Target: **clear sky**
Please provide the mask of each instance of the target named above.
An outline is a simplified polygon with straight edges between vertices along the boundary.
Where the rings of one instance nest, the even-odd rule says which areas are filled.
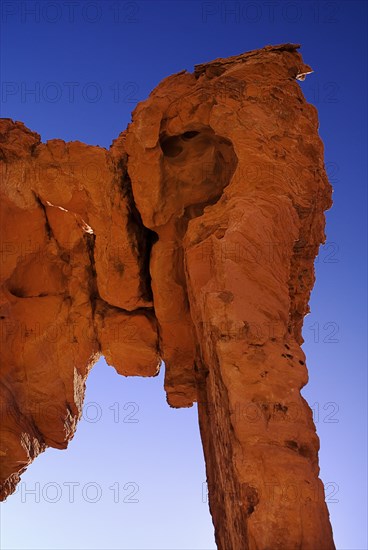
[[[320,467],[338,550],[366,550],[366,404],[366,174],[367,5],[365,1],[172,1],[67,0],[1,1],[1,116],[23,121],[31,129],[40,133],[44,141],[54,138],[78,140],[107,147],[130,120],[131,110],[166,76],[199,63],[272,44],[289,42],[302,43],[302,56],[315,72],[300,84],[307,99],[318,108],[327,167],[334,190],[334,205],[327,215],[327,244],[321,248],[317,264],[317,281],[311,300],[311,314],[305,319],[304,344],[311,381],[302,392],[314,410],[317,429],[321,438]],[[202,550],[215,548],[212,525],[206,502],[204,466],[195,409],[170,410],[165,401],[162,375],[153,379],[124,379],[101,360],[92,371],[87,384],[85,415],[67,451],[48,450],[24,473],[19,491],[1,506],[1,549],[79,549]]]

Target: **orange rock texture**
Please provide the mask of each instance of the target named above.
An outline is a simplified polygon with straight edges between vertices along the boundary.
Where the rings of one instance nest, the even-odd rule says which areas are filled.
[[[314,280],[314,259],[324,238],[324,211],[331,206],[331,187],[326,177],[316,109],[305,100],[298,82],[310,71],[293,44],[283,44],[196,66],[194,73],[183,71],[166,79],[134,110],[132,122],[108,150],[76,142],[42,141],[21,123],[2,118],[0,125],[1,195],[1,311],[2,365],[1,369],[2,419],[0,455],[2,499],[13,492],[22,472],[46,446],[65,448],[74,433],[81,414],[86,376],[100,354],[123,375],[155,376],[163,359],[168,403],[174,407],[190,407],[196,401],[205,456],[210,506],[219,550],[332,550],[334,545],[318,464],[319,443],[310,408],[299,392],[308,381],[301,330]]]

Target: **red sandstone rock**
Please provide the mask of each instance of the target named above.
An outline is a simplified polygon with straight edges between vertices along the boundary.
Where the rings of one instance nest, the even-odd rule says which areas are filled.
[[[75,142],[67,144],[58,139],[42,144],[38,135],[29,131],[21,124],[3,118],[0,122],[1,142],[1,219],[2,223],[1,250],[1,298],[0,309],[2,365],[0,386],[2,391],[1,466],[2,496],[12,492],[20,474],[33,458],[47,446],[65,448],[73,435],[81,413],[86,379],[90,368],[101,354],[121,373],[127,375],[155,375],[159,362],[156,322],[153,313],[146,255],[150,242],[131,197],[130,185],[122,159],[118,161],[105,150]]]
[[[217,546],[222,550],[329,550],[334,548],[318,465],[318,441],[311,411],[299,392],[308,379],[300,332],[314,281],[313,261],[324,238],[324,211],[331,206],[331,189],[325,172],[316,109],[306,103],[297,80],[310,71],[294,45],[285,44],[197,66],[193,74],[183,71],[166,79],[134,111],[132,124],[113,144],[110,150],[57,140],[42,144],[38,135],[7,119],[1,121],[3,235],[1,320],[3,327],[3,366],[0,386],[3,396],[3,424],[1,453],[3,498],[12,492],[21,472],[45,446],[65,447],[75,431],[83,400],[85,377],[99,353],[123,375],[156,375],[160,357],[166,364],[165,385],[169,402],[173,407],[189,406],[197,400]]]

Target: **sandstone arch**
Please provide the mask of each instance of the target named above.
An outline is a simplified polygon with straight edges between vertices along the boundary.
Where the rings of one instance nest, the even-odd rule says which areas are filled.
[[[46,446],[65,448],[74,433],[83,401],[85,378],[100,353],[123,375],[155,376],[162,358],[166,365],[165,386],[169,402],[173,407],[189,406],[197,400],[217,545],[220,550],[333,549],[334,545],[318,467],[318,440],[310,409],[299,393],[308,380],[300,333],[314,279],[313,261],[324,238],[324,211],[331,206],[331,188],[325,172],[316,109],[306,102],[295,78],[310,71],[293,44],[284,44],[197,66],[193,74],[184,71],[164,80],[134,112],[132,124],[113,143],[110,150],[56,139],[42,144],[39,136],[17,121],[1,119],[2,284],[1,291],[2,362],[0,390],[2,395],[1,464],[2,499],[12,493],[21,473]],[[296,499],[284,498],[291,486]]]

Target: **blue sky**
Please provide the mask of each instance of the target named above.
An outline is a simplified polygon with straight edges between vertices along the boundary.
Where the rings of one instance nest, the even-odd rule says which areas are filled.
[[[11,2],[3,0],[1,7],[1,116],[20,120],[47,139],[78,140],[107,147],[126,126],[137,101],[145,99],[162,78],[199,63],[272,44],[294,42],[302,44],[301,54],[315,72],[300,84],[307,99],[318,108],[327,167],[334,190],[334,206],[327,214],[327,244],[322,247],[316,266],[318,279],[311,300],[311,314],[305,318],[304,336],[310,380],[303,393],[313,408],[321,441],[320,464],[338,550],[362,550],[368,548],[365,528],[366,500],[366,281],[366,95],[367,3],[363,1],[210,1],[68,1],[54,0]],[[85,415],[67,452],[48,449],[28,470],[17,493],[1,506],[1,546],[5,549],[209,549],[216,548],[203,485],[205,474],[195,408],[173,412],[166,404],[162,376],[148,380],[119,377],[101,360],[92,371],[87,386]]]

